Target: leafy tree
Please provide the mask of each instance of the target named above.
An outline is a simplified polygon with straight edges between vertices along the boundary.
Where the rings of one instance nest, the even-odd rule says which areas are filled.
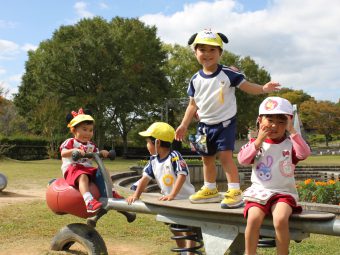
[[[6,100],[4,96],[3,97],[4,89],[1,85],[0,83],[0,114],[3,113],[3,108],[2,108],[3,106],[6,102]]]
[[[165,65],[163,69],[165,73],[167,78],[171,85],[171,89],[169,93],[164,101],[161,105],[162,109],[162,116],[164,120],[168,122],[176,128],[180,123],[182,119],[183,115],[183,109],[185,109],[188,103],[187,87],[193,74],[198,71],[200,67],[191,48],[181,46],[177,44],[173,45],[169,44],[164,44],[163,49],[167,54],[167,60]]]
[[[268,95],[251,95],[243,92],[237,89],[236,92],[237,104],[238,108],[237,117],[238,121],[237,130],[239,137],[244,137],[247,135],[249,127],[254,127],[258,114],[258,108],[262,100]],[[228,56],[229,61],[231,61],[230,65],[238,67],[242,73],[244,73],[248,81],[262,85],[270,81],[271,78],[268,72],[258,66],[255,61],[248,57],[241,59],[237,56],[230,53],[226,56]]]
[[[313,100],[315,99],[311,97],[311,96],[307,94],[302,90],[295,90],[287,88],[283,88],[279,91],[274,93],[275,96],[279,96],[284,98],[290,101],[293,105],[296,104],[298,108],[299,108],[302,103],[306,101]]]
[[[329,142],[332,138],[332,134],[340,134],[340,107],[332,102],[326,101],[320,101],[318,102],[314,100],[310,100],[302,103],[300,107],[300,115],[301,119],[305,126],[305,130],[314,131],[325,136],[326,147],[328,147]]]
[[[195,56],[191,48],[181,46],[177,44],[173,45],[168,44],[164,44],[163,48],[167,53],[167,58],[168,60],[165,65],[164,70],[171,85],[171,92],[170,96],[174,98],[182,98],[187,97],[187,93],[186,93],[189,82],[193,74],[197,72],[201,67],[197,61]]]
[[[5,137],[12,136],[17,134],[28,133],[28,128],[26,123],[23,118],[19,115],[12,101],[5,99],[3,99],[3,101],[0,106],[0,135],[5,136]]]
[[[112,28],[111,32],[119,50],[117,53],[121,60],[119,68],[119,74],[112,90],[106,92],[110,99],[107,105],[106,113],[109,125],[114,126],[118,131],[123,140],[124,149],[126,153],[128,133],[142,120],[145,119],[159,111],[159,105],[163,102],[170,90],[169,84],[162,69],[166,59],[166,55],[162,48],[161,40],[156,36],[156,28],[147,26],[137,19],[125,19],[116,17],[110,23]],[[146,125],[149,125],[151,121],[147,121]]]
[[[114,82],[118,72],[117,67],[119,60],[114,54],[115,44],[112,38],[108,24],[100,18],[94,18],[93,20],[87,19],[82,20],[77,24],[73,26],[61,26],[58,30],[54,32],[52,39],[44,41],[40,44],[38,50],[29,52],[29,58],[26,64],[26,71],[23,77],[23,81],[14,100],[15,103],[20,110],[20,114],[26,117],[31,124],[31,129],[37,134],[42,134],[46,123],[51,123],[58,118],[59,130],[63,128],[66,133],[66,123],[64,119],[66,113],[81,107],[91,108],[97,124],[97,140],[100,144],[101,132],[103,125],[103,105],[105,97],[104,88],[109,89]],[[58,104],[61,114],[54,116],[45,110],[45,117],[41,116],[40,106],[51,108]],[[55,100],[47,100],[50,99],[55,98]]]
[[[160,39],[156,37],[156,28],[146,26],[137,19],[131,19],[115,18],[108,22],[101,18],[96,17],[92,19],[84,19],[71,26],[62,26],[55,31],[51,39],[41,42],[37,51],[30,51],[23,80],[14,101],[19,110],[20,114],[30,121],[32,130],[37,134],[49,134],[50,136],[56,132],[67,132],[64,116],[69,112],[82,107],[91,109],[96,122],[96,141],[98,145],[103,144],[105,135],[113,136],[116,132],[109,130],[117,130],[124,142],[125,149],[127,145],[127,135],[137,122],[134,121],[155,109],[155,105],[163,100],[168,91],[168,84],[161,69],[165,59],[165,54],[161,49]],[[45,127],[46,123],[56,125],[55,129]]]

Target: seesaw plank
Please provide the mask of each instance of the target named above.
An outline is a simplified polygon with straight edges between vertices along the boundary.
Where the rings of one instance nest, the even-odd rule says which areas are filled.
[[[178,209],[185,210],[201,211],[202,213],[207,212],[219,214],[225,214],[226,218],[229,215],[236,215],[243,216],[243,208],[231,209],[223,209],[220,207],[220,203],[193,204],[188,200],[183,200],[161,201],[158,199],[162,196],[158,193],[144,193],[140,199],[146,204],[161,206]],[[334,219],[335,215],[331,213],[314,211],[303,211],[302,214],[292,214],[291,219],[306,220],[325,221]]]

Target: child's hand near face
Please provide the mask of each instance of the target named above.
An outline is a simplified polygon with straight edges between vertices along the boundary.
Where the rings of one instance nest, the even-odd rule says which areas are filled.
[[[259,130],[258,133],[258,138],[262,143],[265,140],[270,132],[270,127],[265,126],[267,125],[260,124]]]
[[[255,144],[255,148],[258,149],[261,147],[262,143],[267,137],[270,131],[270,128],[266,126],[260,122],[259,127],[258,134],[256,139],[254,143]]]
[[[287,117],[287,125],[286,130],[291,134],[296,134],[296,131],[294,127],[294,122],[292,116],[288,115],[286,115]]]

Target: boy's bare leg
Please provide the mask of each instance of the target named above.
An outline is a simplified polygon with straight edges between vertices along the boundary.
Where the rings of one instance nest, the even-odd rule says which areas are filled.
[[[221,163],[223,169],[226,175],[228,183],[238,183],[240,182],[239,177],[238,170],[236,165],[233,159],[233,152],[229,150],[230,151],[220,151],[218,156]]]
[[[78,185],[80,193],[83,195],[87,192],[91,192],[89,190],[89,179],[87,175],[85,174],[81,174],[78,178]]]
[[[195,241],[191,240],[187,240],[186,243],[186,247],[191,248],[191,247],[195,247],[196,243]],[[184,234],[188,235],[192,235],[196,233],[188,232],[187,232]],[[190,252],[188,252],[188,255],[194,255],[194,253]]]
[[[177,239],[176,242],[178,248],[188,248],[195,247],[196,243],[195,241],[183,239]],[[188,236],[193,235],[196,233],[190,232],[178,232],[171,230],[172,233],[176,236]],[[186,254],[190,255],[194,255],[194,253],[189,252]]]
[[[198,191],[190,196],[189,199],[191,203],[214,203],[219,202],[221,201],[221,197],[218,192],[216,184],[216,179],[217,175],[215,163],[215,156],[204,156],[203,158],[202,156],[203,166],[204,184],[202,188]]]
[[[177,247],[181,248],[185,248],[186,246],[186,240],[176,240]],[[182,232],[171,232],[176,236],[181,236],[185,233]]]
[[[287,255],[289,252],[290,235],[289,228],[289,218],[292,213],[292,208],[287,204],[283,202],[279,202],[273,206],[272,209],[273,219],[273,223],[275,230],[276,236],[276,240],[277,254],[280,255]]]
[[[215,183],[216,182],[217,174],[215,161],[216,157],[214,156],[204,156],[202,157],[203,165],[204,181],[211,183]]]
[[[250,208],[249,208],[248,212],[247,223],[245,231],[245,254],[250,255],[255,255],[256,253],[259,238],[260,230],[265,215],[264,212],[259,208],[254,206]]]

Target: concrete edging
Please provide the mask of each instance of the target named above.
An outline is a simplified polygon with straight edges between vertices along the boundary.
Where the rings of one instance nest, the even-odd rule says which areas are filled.
[[[300,202],[298,203],[302,206],[303,210],[317,211],[324,212],[332,213],[338,216],[340,216],[340,206],[338,205],[323,204],[317,203],[304,202]]]

